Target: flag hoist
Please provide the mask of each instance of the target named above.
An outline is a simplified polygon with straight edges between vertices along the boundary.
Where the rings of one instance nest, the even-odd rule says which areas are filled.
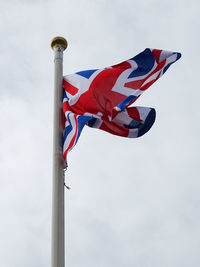
[[[53,174],[52,197],[52,225],[51,248],[51,267],[65,267],[65,249],[64,238],[65,234],[64,229],[64,172],[65,164],[63,156],[63,149],[62,147],[63,141],[62,116],[62,92],[63,70],[63,52],[67,47],[67,41],[62,37],[55,37],[51,42],[51,46],[55,53],[54,58],[54,117],[53,140]]]

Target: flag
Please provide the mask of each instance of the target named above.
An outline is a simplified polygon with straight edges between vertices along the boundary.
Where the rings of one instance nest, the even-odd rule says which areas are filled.
[[[74,147],[78,140],[82,130],[85,125],[103,130],[115,135],[132,138],[140,137],[146,133],[152,126],[155,120],[156,114],[155,109],[149,107],[131,106],[144,91],[148,88],[165,73],[169,66],[175,62],[181,57],[181,53],[147,48],[144,51],[132,58],[119,64],[101,69],[97,69],[81,71],[74,74],[63,76],[63,108],[65,120],[64,141],[63,150],[65,160],[68,152]]]

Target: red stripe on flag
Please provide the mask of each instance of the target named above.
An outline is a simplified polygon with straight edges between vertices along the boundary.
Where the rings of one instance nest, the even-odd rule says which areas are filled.
[[[138,80],[126,83],[125,86],[126,87],[137,90],[138,88],[139,90],[142,85],[144,81],[144,79],[140,80]]]
[[[70,94],[74,96],[74,95],[78,93],[78,88],[75,87],[69,83],[64,79],[63,80],[63,84],[66,91]]]
[[[162,50],[157,49],[153,49],[152,52],[153,55],[157,63],[159,63],[160,59],[160,55],[162,51]]]
[[[154,71],[150,72],[150,73],[146,78],[139,80],[129,82],[125,84],[125,87],[131,88],[135,90],[139,89],[142,90],[146,90],[152,83],[153,82],[148,83],[147,82],[148,86],[142,86],[143,83],[153,75],[160,70],[165,66],[166,60],[163,60],[162,62],[158,64]],[[154,80],[154,81],[158,79],[157,78],[155,79]]]
[[[129,62],[125,61],[123,62],[112,66],[112,68],[122,69],[120,68],[124,69],[128,69],[131,68],[131,64]]]
[[[147,80],[157,72],[162,70],[165,65],[166,61],[167,60],[163,60],[162,62],[158,64],[154,71],[147,76],[143,81],[144,84],[146,80]],[[160,72],[157,77],[154,79],[152,80],[154,81],[150,81],[146,84],[139,89],[143,91],[145,90],[152,85],[160,76]]]
[[[63,109],[64,113],[69,110],[69,105],[68,101],[64,101],[66,102],[63,102]]]
[[[137,108],[138,107],[130,107],[128,108],[127,109],[128,115],[133,119],[134,119],[140,122],[142,121],[140,117],[140,114]]]
[[[116,123],[105,120],[104,120],[100,127],[98,128],[100,129],[108,132],[114,135],[126,137],[128,137],[129,133],[129,129],[128,129],[117,124]]]
[[[147,83],[142,87],[141,88],[140,90],[144,91],[145,90],[151,86],[157,79],[158,81],[159,76],[160,78],[161,71],[156,78]]]

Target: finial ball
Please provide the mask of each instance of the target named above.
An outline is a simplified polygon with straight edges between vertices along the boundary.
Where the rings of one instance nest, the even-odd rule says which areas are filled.
[[[67,48],[68,44],[66,39],[62,37],[58,36],[56,37],[54,37],[51,42],[51,47],[53,50],[57,47],[59,47],[63,49],[64,50]]]

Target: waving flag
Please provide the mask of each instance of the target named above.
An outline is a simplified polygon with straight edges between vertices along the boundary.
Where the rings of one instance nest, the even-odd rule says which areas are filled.
[[[76,144],[82,130],[85,125],[103,130],[115,135],[133,138],[139,137],[145,134],[153,125],[156,116],[155,109],[148,107],[140,107],[138,106],[130,107],[144,91],[148,88],[159,78],[164,74],[171,64],[175,62],[181,57],[180,53],[148,48],[136,56],[128,60],[116,65],[102,69],[98,69],[82,71],[71,75],[64,76],[63,83],[64,88],[63,101],[63,109],[65,116],[64,147],[63,145],[64,158],[66,159],[67,154]]]

